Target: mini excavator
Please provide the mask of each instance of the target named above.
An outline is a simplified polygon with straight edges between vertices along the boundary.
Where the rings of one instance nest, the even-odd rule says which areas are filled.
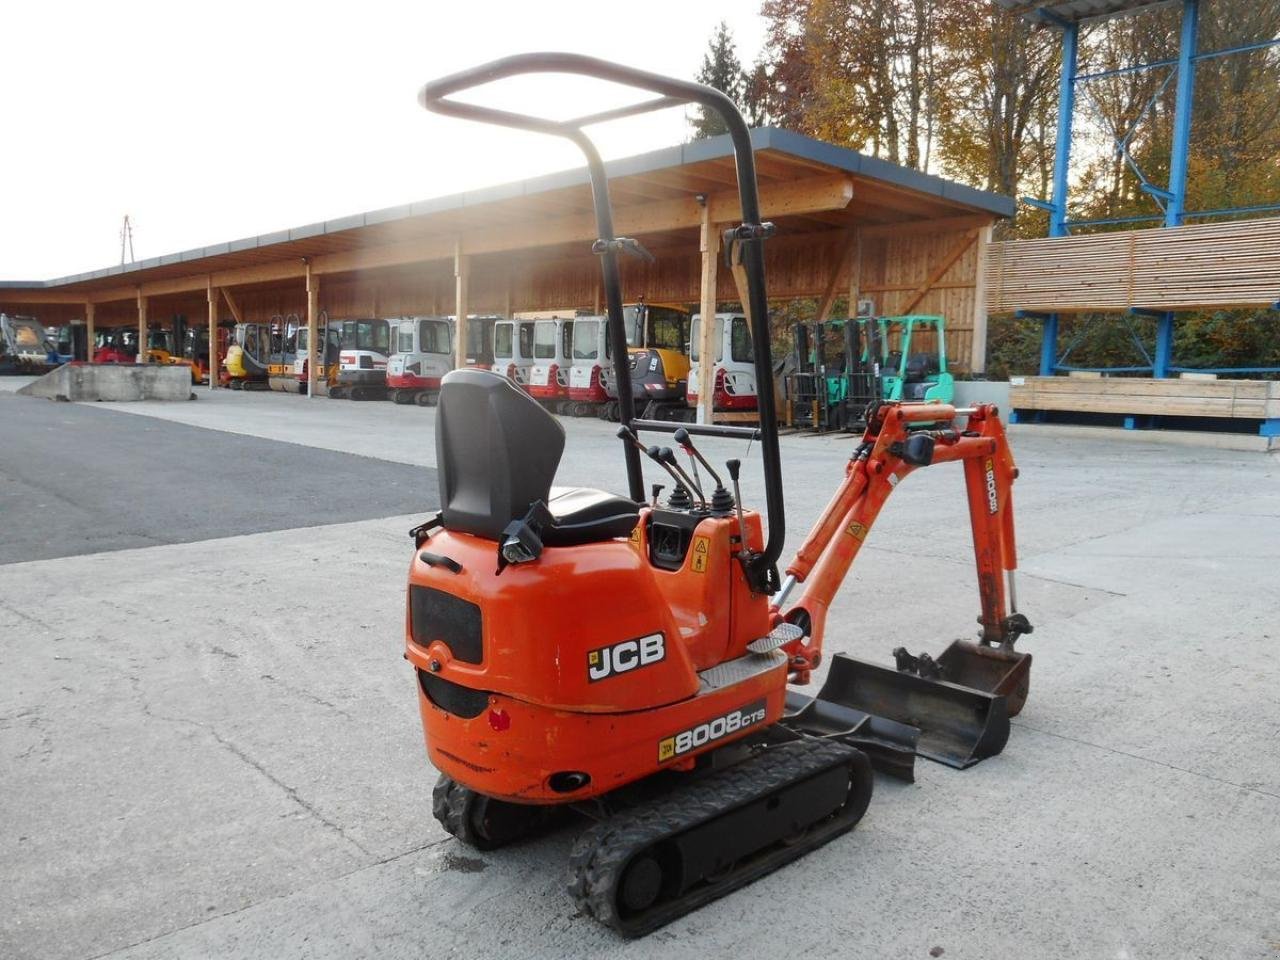
[[[628,495],[551,487],[566,442],[561,424],[507,379],[489,371],[461,368],[443,378],[436,427],[440,512],[415,529],[407,595],[406,657],[414,669],[428,755],[441,774],[433,795],[434,814],[448,831],[475,848],[491,849],[527,836],[568,807],[594,821],[572,848],[570,892],[581,910],[629,937],[642,935],[813,850],[856,826],[870,804],[874,769],[910,780],[917,754],[960,768],[1001,752],[1026,695],[1031,658],[1013,647],[1031,625],[1016,611],[1011,487],[1017,472],[995,408],[874,401],[838,490],[783,575],[778,570],[785,530],[782,473],[774,408],[763,246],[775,229],[761,220],[750,132],[732,101],[714,89],[577,55],[543,53],[509,57],[428,84],[420,99],[432,111],[569,138],[588,160],[614,363],[621,404],[620,440],[628,478]],[[724,117],[735,152],[743,222],[725,233],[726,253],[744,268],[760,399],[759,429],[633,419],[618,256],[642,252],[636,240],[615,235],[604,167],[583,126],[683,103],[700,104]],[[982,608],[977,640],[954,642],[937,658],[898,649],[891,668],[835,654],[817,697],[798,693],[821,663],[829,606],[889,495],[912,471],[953,460],[964,467]],[[563,122],[527,117],[451,98],[459,92],[494,80],[541,72],[577,74],[637,87],[658,96],[633,106]],[[718,471],[695,445],[705,435],[759,441],[765,482],[766,514],[742,505],[739,460]],[[645,497],[642,457],[673,483],[665,503],[658,485]],[[689,467],[667,446],[645,445],[641,434],[670,433]]]

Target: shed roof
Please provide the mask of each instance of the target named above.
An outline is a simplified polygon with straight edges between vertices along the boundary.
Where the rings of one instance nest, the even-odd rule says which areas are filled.
[[[358,214],[45,281],[0,281],[0,301],[5,289],[83,291],[130,286],[198,275],[316,257],[352,255],[379,245],[443,240],[467,231],[496,232],[508,227],[514,237],[528,230],[529,245],[536,245],[536,226],[549,217],[589,216],[592,204],[584,167],[506,184]],[[782,129],[760,128],[752,131],[761,187],[780,189],[804,179],[845,173],[854,182],[854,199],[847,209],[828,213],[800,211],[788,218],[805,229],[839,228],[853,221],[878,224],[979,213],[1001,218],[1014,215],[1014,199],[975,189]],[[735,181],[732,147],[726,135],[614,160],[607,165],[615,208],[635,209],[662,201],[688,200],[691,193],[725,194],[733,192]]]

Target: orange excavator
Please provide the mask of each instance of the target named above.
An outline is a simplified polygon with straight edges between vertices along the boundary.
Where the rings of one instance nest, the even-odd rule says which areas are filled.
[[[1013,646],[1032,627],[1014,607],[1015,548],[1011,490],[1017,471],[995,408],[889,402],[873,403],[838,490],[783,575],[778,570],[785,532],[782,468],[774,409],[763,247],[775,229],[761,219],[750,134],[734,103],[714,89],[568,53],[513,56],[430,83],[420,97],[430,110],[568,138],[586,154],[593,192],[608,320],[622,419],[618,432],[629,483],[626,495],[551,486],[566,442],[562,425],[504,376],[480,369],[456,370],[443,377],[435,432],[441,511],[416,528],[407,590],[406,657],[413,667],[428,756],[440,771],[433,811],[448,832],[484,850],[526,837],[567,807],[594,821],[572,848],[570,892],[580,909],[627,936],[642,935],[825,844],[858,824],[871,800],[874,770],[911,780],[917,754],[960,768],[1002,751],[1026,695],[1031,657]],[[734,147],[743,222],[725,233],[726,254],[744,267],[760,402],[758,429],[633,419],[618,258],[644,249],[614,232],[605,169],[583,126],[681,103],[697,103],[723,116]],[[938,658],[896,649],[892,668],[835,654],[817,697],[799,692],[820,666],[830,605],[891,492],[916,469],[960,462],[967,486],[981,608],[977,639],[952,643]],[[453,99],[453,94],[495,80],[541,72],[577,74],[637,87],[658,95],[637,105],[563,122],[523,116]],[[742,505],[737,459],[716,470],[694,441],[707,435],[757,442],[765,480],[766,514]],[[671,484],[664,502],[657,483],[646,498],[643,460]],[[640,438],[670,433],[676,450]]]

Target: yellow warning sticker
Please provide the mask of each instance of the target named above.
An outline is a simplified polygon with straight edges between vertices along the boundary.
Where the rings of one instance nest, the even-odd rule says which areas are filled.
[[[864,540],[867,534],[867,527],[863,524],[856,521],[850,523],[846,530],[847,534],[860,542]]]
[[[660,741],[658,753],[658,762],[662,762],[671,759],[675,754],[675,737],[668,737]]]
[[[694,538],[692,554],[693,552],[692,569],[694,572],[703,573],[706,571],[708,563],[709,547],[709,538],[705,536],[699,536]]]
[[[632,530],[629,537],[630,542],[634,545],[639,546],[641,541],[640,527],[638,523]]]

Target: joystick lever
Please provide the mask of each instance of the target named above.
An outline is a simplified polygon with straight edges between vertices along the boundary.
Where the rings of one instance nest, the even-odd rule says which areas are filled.
[[[716,485],[710,501],[710,509],[714,514],[726,515],[734,509],[735,500],[724,487],[723,480],[693,443],[690,433],[686,428],[682,427],[675,431],[674,438],[690,458],[696,477],[697,473],[697,464],[701,463]]]
[[[668,447],[658,448],[650,447],[648,451],[649,456],[668,469],[677,480],[688,489],[696,494],[701,504],[705,508],[707,502],[700,485],[683,470],[680,466],[672,450]]]

